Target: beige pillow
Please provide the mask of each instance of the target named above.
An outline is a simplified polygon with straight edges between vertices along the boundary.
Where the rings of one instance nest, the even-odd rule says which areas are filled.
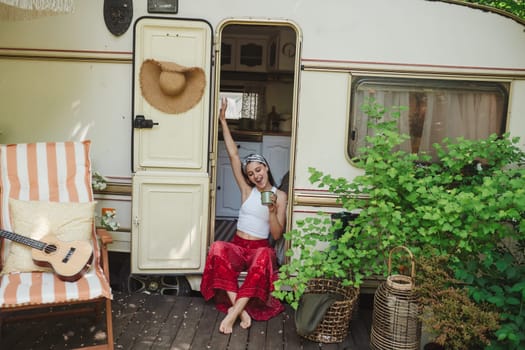
[[[10,214],[13,231],[18,234],[38,240],[45,236],[52,234],[62,241],[88,240],[92,239],[92,235],[95,202],[74,203],[70,202],[66,203],[35,201],[28,201],[18,200],[10,198],[9,203]],[[40,271],[50,271],[49,268],[41,267],[34,264],[32,258],[31,247],[19,243],[11,242],[2,273]]]

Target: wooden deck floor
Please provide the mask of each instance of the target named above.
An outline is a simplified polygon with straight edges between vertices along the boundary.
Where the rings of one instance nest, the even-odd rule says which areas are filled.
[[[217,329],[224,315],[217,311],[212,302],[205,302],[201,296],[183,297],[138,293],[126,294],[117,291],[114,295],[113,310],[115,349],[133,350],[138,349],[194,349],[198,350],[219,349],[251,349],[255,350],[268,349],[348,349],[357,350],[368,349],[372,309],[371,295],[362,295],[358,306],[355,310],[348,337],[341,344],[318,344],[299,337],[295,331],[294,312],[288,305],[282,314],[267,322],[254,322],[249,330],[244,330],[237,324],[232,335],[223,335]],[[78,317],[73,319],[69,318],[11,323],[3,325],[0,349],[71,349],[84,344],[98,344],[105,335],[102,325],[93,326],[93,319]]]

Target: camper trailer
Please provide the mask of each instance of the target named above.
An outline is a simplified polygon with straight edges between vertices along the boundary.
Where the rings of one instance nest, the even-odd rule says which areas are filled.
[[[287,230],[299,219],[323,210],[332,213],[340,212],[333,194],[315,187],[309,182],[308,166],[349,179],[361,173],[351,161],[365,141],[367,120],[358,107],[369,95],[386,105],[404,105],[410,107],[399,128],[409,135],[412,152],[430,150],[430,145],[445,136],[477,138],[504,132],[525,137],[525,25],[519,18],[456,1],[387,0],[279,1],[145,0],[124,2],[74,0],[74,13],[18,20],[0,18],[0,143],[22,143],[40,141],[92,140],[92,169],[109,180],[105,189],[96,192],[97,214],[114,208],[120,228],[112,233],[113,272],[125,287],[139,292],[182,294],[198,289],[209,244],[232,234],[241,200],[222,141],[218,120],[219,98],[229,100],[228,118],[241,155],[260,152],[268,159],[277,182],[288,192]],[[204,86],[197,101],[183,111],[165,112],[146,98],[141,73],[146,60],[174,63],[187,69],[197,67],[204,73]]]

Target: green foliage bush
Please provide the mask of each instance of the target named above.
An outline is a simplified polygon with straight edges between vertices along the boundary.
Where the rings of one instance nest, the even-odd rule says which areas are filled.
[[[466,350],[481,349],[490,343],[490,337],[499,327],[499,314],[487,303],[476,303],[469,297],[467,288],[463,288],[464,283],[455,279],[453,270],[448,265],[448,256],[433,256],[427,257],[423,256],[418,258],[417,271],[417,289],[419,296],[419,303],[423,310],[422,319],[425,326],[429,333],[437,335],[433,342],[440,345],[445,349]]]
[[[335,223],[324,213],[298,221],[295,229],[285,234],[286,239],[291,240],[292,249],[287,252],[288,256],[295,255],[289,264],[282,266],[274,295],[296,307],[309,279],[322,276],[342,278],[345,283],[359,287],[364,279],[372,275],[386,273],[386,260],[389,250],[398,245],[409,247],[416,256],[448,256],[448,267],[455,273],[455,277],[465,283],[463,288],[475,303],[487,305],[500,313],[501,326],[491,337],[490,349],[517,349],[525,347],[525,327],[523,307],[525,300],[524,263],[517,258],[516,252],[523,254],[522,238],[525,231],[525,180],[523,164],[525,156],[518,146],[519,139],[504,135],[500,137],[493,135],[481,140],[447,139],[435,147],[435,155],[414,154],[401,150],[399,146],[409,137],[398,132],[396,119],[401,108],[386,109],[371,99],[361,107],[368,115],[374,135],[367,138],[367,146],[361,150],[362,157],[354,160],[356,165],[363,169],[363,174],[352,179],[335,178],[314,168],[309,169],[311,182],[338,195],[342,208],[347,211],[359,210],[359,216],[346,227],[337,219]],[[342,235],[336,239],[333,234],[338,229],[344,229]],[[511,241],[513,249],[504,246],[503,241]],[[384,114],[390,114],[394,120],[385,121]]]

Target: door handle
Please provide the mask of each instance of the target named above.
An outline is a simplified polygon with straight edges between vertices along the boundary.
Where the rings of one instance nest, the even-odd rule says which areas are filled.
[[[137,115],[134,120],[133,127],[136,128],[142,129],[143,128],[153,128],[153,126],[158,125],[160,124],[158,122],[154,122],[150,119],[144,119],[146,118],[142,115]]]

